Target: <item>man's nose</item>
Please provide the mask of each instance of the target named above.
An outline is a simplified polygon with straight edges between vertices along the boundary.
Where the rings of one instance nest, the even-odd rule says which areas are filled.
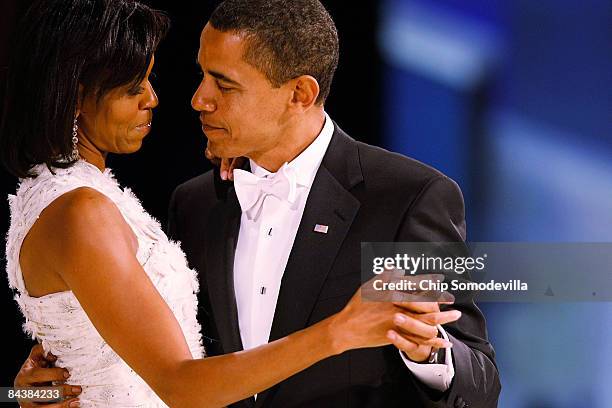
[[[217,106],[214,96],[211,91],[211,87],[206,85],[206,81],[202,81],[198,87],[192,98],[191,104],[193,109],[200,112],[204,111],[207,112],[212,112],[216,110]]]

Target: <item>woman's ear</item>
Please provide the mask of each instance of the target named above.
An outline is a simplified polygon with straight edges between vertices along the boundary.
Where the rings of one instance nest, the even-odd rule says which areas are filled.
[[[292,80],[293,84],[293,93],[291,103],[303,110],[307,110],[316,103],[320,90],[317,80],[313,77],[309,75],[302,75]]]
[[[76,118],[81,114],[82,110],[83,102],[83,98],[84,88],[82,84],[79,84],[78,87],[77,103],[76,107],[75,118]]]

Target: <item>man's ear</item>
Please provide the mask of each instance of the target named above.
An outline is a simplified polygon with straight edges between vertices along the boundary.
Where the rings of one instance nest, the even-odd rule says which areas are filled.
[[[315,104],[319,95],[320,90],[319,85],[316,79],[309,75],[303,75],[296,78],[291,81],[293,89],[291,103],[295,106],[302,110],[307,110]]]

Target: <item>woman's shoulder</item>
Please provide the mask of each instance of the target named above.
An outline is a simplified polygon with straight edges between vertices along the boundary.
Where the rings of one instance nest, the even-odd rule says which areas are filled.
[[[103,246],[111,246],[128,243],[134,253],[138,247],[137,241],[130,228],[126,223],[120,211],[114,202],[101,192],[91,187],[83,186],[67,192],[58,197],[45,208],[37,221],[40,236],[54,236],[57,244],[57,253],[61,253],[63,249],[68,251],[75,249],[73,245],[88,243]]]
[[[44,164],[35,166],[32,170],[36,177],[22,180],[11,206],[11,213],[18,214],[25,218],[27,226],[37,224],[39,230],[45,231],[58,239],[81,239],[98,235],[104,235],[105,231],[113,230],[129,236],[131,242],[131,230],[127,226],[119,206],[123,193],[109,170],[101,171],[91,164],[80,161],[67,168],[49,168]]]
[[[60,195],[52,202],[47,207],[45,211],[49,213],[60,213],[62,219],[68,222],[78,222],[83,219],[91,218],[101,220],[108,217],[114,217],[115,213],[119,214],[115,203],[107,196],[98,190],[89,186],[81,186],[75,188]]]

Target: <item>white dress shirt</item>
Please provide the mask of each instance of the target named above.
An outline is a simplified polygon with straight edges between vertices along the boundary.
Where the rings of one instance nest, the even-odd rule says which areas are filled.
[[[289,202],[271,194],[265,196],[258,211],[242,211],[240,226],[234,262],[234,285],[240,331],[243,346],[245,350],[268,343],[283,275],[296,235],[313,181],[331,140],[335,128],[329,116],[325,113],[325,124],[317,138],[299,155],[289,163],[284,165],[291,168],[291,174],[295,174],[296,187]],[[435,389],[442,391],[448,389],[454,373],[450,348],[446,352],[445,364],[421,364],[410,361],[400,353],[406,365],[422,382]],[[251,173],[257,176],[266,178],[274,175],[250,160]],[[446,333],[438,326],[442,333],[447,339]]]

